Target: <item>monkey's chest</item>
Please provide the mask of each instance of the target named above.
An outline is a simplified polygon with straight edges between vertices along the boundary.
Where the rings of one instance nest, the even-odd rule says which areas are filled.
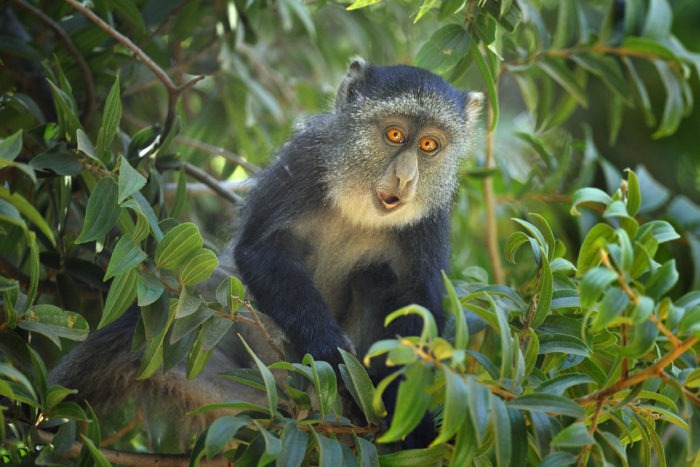
[[[326,215],[327,216],[310,217],[300,221],[293,232],[305,247],[302,257],[306,267],[313,281],[333,315],[341,324],[348,319],[377,306],[380,296],[398,284],[404,275],[404,256],[393,233],[389,231],[362,229],[355,227],[338,216]]]

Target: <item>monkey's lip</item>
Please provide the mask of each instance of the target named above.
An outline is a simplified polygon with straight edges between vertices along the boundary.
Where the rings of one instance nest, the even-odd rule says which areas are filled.
[[[402,201],[399,197],[393,194],[389,193],[383,191],[378,189],[376,192],[377,197],[381,205],[387,210],[391,210],[396,208],[401,205]]]

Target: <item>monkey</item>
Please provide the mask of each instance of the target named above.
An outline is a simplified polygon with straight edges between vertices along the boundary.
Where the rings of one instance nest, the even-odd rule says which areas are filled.
[[[233,262],[236,273],[244,282],[255,306],[275,324],[300,358],[306,353],[337,366],[341,361],[339,347],[363,357],[373,342],[386,337],[418,335],[422,324],[416,316],[405,316],[384,329],[384,318],[394,310],[410,304],[420,304],[431,311],[440,330],[444,324],[442,271],[449,270],[449,222],[459,167],[474,138],[474,127],[484,95],[458,90],[430,71],[406,65],[378,66],[354,58],[337,92],[333,110],[304,121],[278,152],[273,162],[258,174],[240,215],[238,230],[221,263]],[[206,403],[231,399],[264,400],[247,386],[222,378],[218,373],[250,364],[240,345],[223,345],[216,349],[203,374],[189,382],[182,363],[147,380],[138,380],[142,353],[131,351],[131,338],[139,328],[139,311],[134,308],[69,353],[51,372],[49,381],[80,390],[77,397],[89,401],[97,412],[106,413],[135,397],[139,409],[167,417],[166,425],[181,429],[184,449],[188,435],[206,427],[215,417],[191,419],[186,413]],[[428,416],[407,440],[406,447],[426,446],[435,432]],[[375,383],[388,374],[389,368],[373,360],[369,372]],[[396,384],[385,391],[385,402],[391,415],[395,411]],[[156,446],[159,438],[168,436],[159,425],[147,429]]]
[[[456,184],[458,166],[474,137],[474,123],[484,98],[481,93],[460,91],[427,70],[404,65],[381,67],[355,58],[339,88],[334,111],[314,118],[284,145],[273,163],[260,174],[243,210],[243,228],[234,250],[235,265],[261,311],[270,316],[281,328],[299,355],[309,354],[337,365],[340,361],[338,347],[363,356],[373,342],[386,337],[419,335],[421,323],[417,316],[405,316],[384,329],[386,314],[412,303],[430,309],[440,330],[445,322],[442,301],[445,292],[441,273],[449,268],[449,219]],[[376,382],[388,373],[381,364],[372,364],[370,374]],[[417,436],[417,445],[428,445],[429,432]],[[387,395],[390,411],[395,397],[395,387]]]

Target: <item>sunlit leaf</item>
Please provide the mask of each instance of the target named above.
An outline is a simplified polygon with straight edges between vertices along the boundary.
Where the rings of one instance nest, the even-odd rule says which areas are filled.
[[[186,222],[176,226],[168,232],[158,244],[155,253],[155,260],[158,267],[164,269],[175,269],[181,265],[195,250],[202,248],[203,240],[196,225],[190,222]]]

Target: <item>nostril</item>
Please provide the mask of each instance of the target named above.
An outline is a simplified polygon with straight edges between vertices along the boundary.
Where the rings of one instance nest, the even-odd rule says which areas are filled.
[[[388,193],[378,190],[377,193],[378,198],[386,209],[392,209],[399,205],[401,202],[400,198],[392,194]]]

